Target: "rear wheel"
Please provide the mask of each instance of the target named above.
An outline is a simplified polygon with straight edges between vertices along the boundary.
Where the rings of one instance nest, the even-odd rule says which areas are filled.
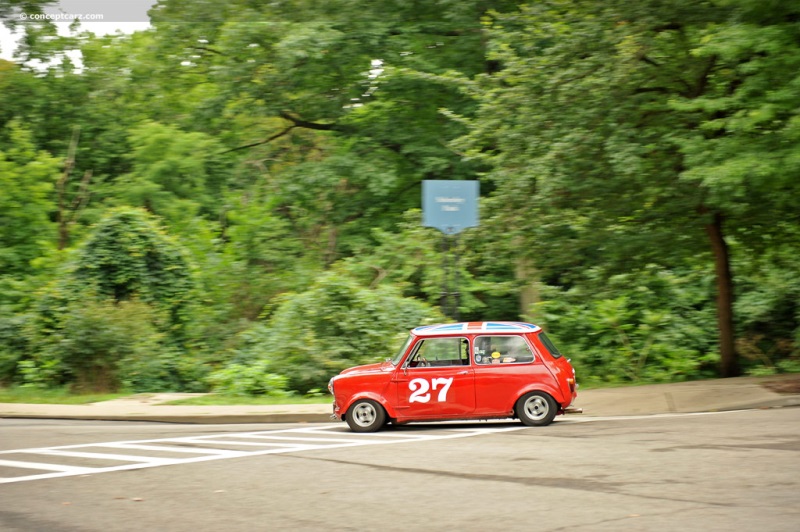
[[[556,416],[558,409],[555,401],[549,394],[542,392],[531,392],[521,397],[517,402],[515,408],[515,413],[522,423],[528,426],[545,426],[550,424]]]
[[[346,417],[346,421],[353,432],[374,432],[378,430],[383,426],[386,419],[386,414],[382,406],[376,402],[368,399],[362,399],[355,402],[348,411]]]

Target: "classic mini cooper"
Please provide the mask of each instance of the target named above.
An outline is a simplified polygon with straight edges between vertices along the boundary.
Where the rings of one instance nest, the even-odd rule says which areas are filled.
[[[354,432],[374,432],[387,423],[402,424],[407,422],[503,418],[517,418],[527,426],[544,426],[550,424],[556,415],[580,411],[570,407],[577,396],[575,373],[570,361],[562,355],[540,327],[528,323],[508,322],[472,322],[417,327],[412,330],[403,346],[394,357],[384,362],[348,368],[330,380],[329,389],[334,398],[333,417],[347,422]]]

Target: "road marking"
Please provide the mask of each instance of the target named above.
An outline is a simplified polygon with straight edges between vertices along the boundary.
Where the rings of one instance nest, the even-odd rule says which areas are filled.
[[[84,474],[87,470],[87,468],[41,463],[24,461],[6,460],[0,460],[0,466],[18,468],[40,469],[75,474]]]
[[[393,433],[389,432],[358,434],[347,432],[333,432],[333,428],[341,430],[341,423],[303,428],[235,433],[222,433],[210,435],[127,441],[106,442],[0,451],[0,484],[157,467],[233,458],[305,451],[374,445],[413,443],[470,437],[512,430],[519,430],[526,427],[499,427],[483,426],[475,428],[449,427],[445,425],[435,432]],[[125,461],[131,463],[102,467],[79,466],[29,461],[13,456],[25,454],[56,460],[66,458]],[[123,455],[125,449],[157,452],[192,454],[196,456],[169,458],[157,456]],[[50,472],[19,476],[4,476],[3,467],[19,469],[45,470]],[[109,453],[91,450],[96,448],[115,449],[121,453]],[[235,451],[224,447],[237,447]]]
[[[434,431],[360,433],[344,432],[340,423],[288,429],[218,434],[157,439],[106,442],[0,451],[0,484],[157,467],[242,457],[374,445],[414,443],[469,437],[527,429],[524,425],[508,426],[506,422],[497,424],[490,422],[473,427],[464,427],[463,422],[437,423]],[[645,419],[725,414],[739,411],[683,413],[611,417],[579,417],[559,418],[554,425],[603,421],[625,421]],[[13,456],[21,454],[45,457],[50,459],[67,458],[125,461],[131,463],[102,467],[79,466],[26,460]],[[175,458],[122,454],[126,449],[177,454],[189,454],[194,456]],[[49,472],[20,476],[4,476],[3,468],[42,470]],[[96,448],[115,449],[121,453],[105,453],[90,450]]]
[[[60,450],[48,450],[40,450],[35,453],[50,456],[59,456],[85,458],[104,460],[109,460],[133,462],[160,462],[162,459],[146,457],[142,456],[124,455],[104,453],[68,451]]]
[[[748,410],[724,410],[718,411],[675,413],[651,414],[608,416],[570,415],[556,420],[557,424],[582,423],[600,421],[631,421],[638,420],[701,416],[718,415],[744,412]]]
[[[162,445],[146,445],[122,442],[124,443],[108,443],[91,445],[95,447],[118,448],[118,449],[149,450],[173,453],[213,454],[216,454],[228,456],[232,455],[237,456],[241,456],[240,452],[227,450],[206,448],[202,449],[198,448],[191,448]]]

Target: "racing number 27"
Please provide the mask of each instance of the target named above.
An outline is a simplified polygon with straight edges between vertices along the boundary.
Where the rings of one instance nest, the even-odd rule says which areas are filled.
[[[447,397],[447,393],[453,381],[452,377],[448,378],[433,378],[430,382],[426,379],[418,378],[414,379],[409,382],[409,388],[412,392],[409,398],[409,403],[419,402],[422,403],[428,403],[431,398],[430,390],[438,391],[437,402],[445,402]]]

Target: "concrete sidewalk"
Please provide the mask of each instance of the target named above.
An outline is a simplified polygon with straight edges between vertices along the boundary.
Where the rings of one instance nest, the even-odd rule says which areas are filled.
[[[643,415],[800,406],[800,373],[762,377],[742,377],[738,378],[579,391],[575,407],[583,408],[585,417]],[[0,403],[0,418],[21,418],[144,421],[215,424],[226,423],[330,422],[331,404],[292,405],[185,406],[163,404],[169,401],[192,394],[140,394],[127,398],[85,405],[65,405]]]

